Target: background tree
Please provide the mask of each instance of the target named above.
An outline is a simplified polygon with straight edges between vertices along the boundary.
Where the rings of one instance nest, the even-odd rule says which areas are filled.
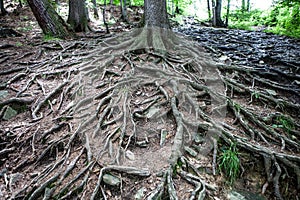
[[[99,18],[97,6],[97,4],[96,0],[92,0],[93,6],[94,17],[97,19]]]
[[[5,15],[7,12],[5,8],[4,9],[4,5],[3,0],[0,0],[0,5],[1,15]]]
[[[228,25],[230,10],[230,0],[227,0],[226,16],[225,23],[226,28]]]
[[[249,13],[250,10],[250,0],[247,0],[247,3],[246,8]]]
[[[69,0],[69,12],[68,19],[67,21],[76,32],[84,32],[88,31],[88,19],[86,7],[85,0]]]
[[[242,12],[245,12],[246,10],[246,0],[243,0],[241,1],[242,5],[241,3],[241,8]]]
[[[213,14],[213,26],[218,27],[223,27],[225,26],[224,23],[221,18],[222,1],[223,0],[215,0],[217,1],[212,0]]]
[[[121,19],[126,22],[128,22],[127,13],[127,1],[125,0],[120,0],[120,4],[121,14]]]
[[[69,30],[67,25],[63,19],[59,16],[52,5],[50,1],[46,0],[27,0],[28,4],[30,7],[38,23],[42,30],[45,35],[49,35],[54,37],[65,38],[69,37],[73,35]]]
[[[208,17],[210,21],[212,17],[211,14],[210,1],[211,0],[207,0],[207,4],[208,16]]]

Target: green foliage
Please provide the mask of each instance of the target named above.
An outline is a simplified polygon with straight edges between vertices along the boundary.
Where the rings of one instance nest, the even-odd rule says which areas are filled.
[[[223,150],[219,158],[220,163],[219,166],[220,170],[223,171],[228,179],[228,183],[232,185],[238,176],[239,172],[240,165],[240,161],[238,157],[238,153],[235,144],[231,144],[230,148],[228,149],[223,149]]]
[[[282,115],[277,117],[276,116],[275,124],[271,125],[275,128],[282,128],[287,132],[289,133],[290,131],[295,129],[295,126],[293,121],[288,117]]]
[[[300,38],[300,2],[292,1],[284,1],[274,6],[267,20],[266,21],[266,25],[270,26],[271,27],[269,31],[277,34],[281,34],[293,37]]]
[[[256,26],[263,26],[267,27],[266,31],[271,32],[277,34],[285,35],[297,38],[300,38],[300,2],[298,1],[284,0],[286,1],[280,1],[269,11],[254,10],[247,12],[242,10],[238,10],[232,11],[229,17],[230,24],[229,25],[230,28],[235,28],[249,30]]]
[[[256,9],[248,12],[246,12],[242,10],[238,10],[232,11],[230,15],[229,16],[229,20],[231,23],[229,24],[229,28],[234,28],[246,30],[250,30],[254,29],[251,27],[256,26],[260,26],[264,25],[265,19],[266,21],[267,15],[269,13]]]
[[[46,34],[45,34],[43,39],[46,41],[59,41],[60,39],[50,35]]]

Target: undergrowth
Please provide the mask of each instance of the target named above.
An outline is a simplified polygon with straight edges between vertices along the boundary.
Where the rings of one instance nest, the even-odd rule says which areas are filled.
[[[238,157],[238,153],[235,144],[231,144],[231,145],[227,150],[226,148],[222,150],[222,152],[219,157],[219,167],[220,171],[222,171],[228,179],[228,183],[231,185],[232,185],[238,176],[239,172],[240,165],[240,161]]]

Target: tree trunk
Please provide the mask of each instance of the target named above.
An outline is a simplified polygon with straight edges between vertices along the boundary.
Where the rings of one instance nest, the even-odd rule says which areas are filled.
[[[226,15],[226,17],[225,26],[228,27],[229,16],[230,12],[230,0],[228,0],[227,3],[227,7],[226,12],[227,10]]]
[[[106,11],[106,0],[104,0],[104,4],[102,12],[103,20],[103,22],[106,28],[106,32],[108,35],[110,31],[109,30],[108,23],[106,21],[106,16],[105,18],[106,13],[105,15]]]
[[[212,0],[213,12],[213,26],[218,27],[223,27],[225,26],[221,18],[221,12],[222,4],[222,0],[216,0],[216,2],[215,2]]]
[[[1,15],[5,15],[7,12],[4,7],[4,5],[3,0],[0,0],[0,5]]]
[[[94,17],[97,19],[99,18],[97,7],[97,3],[96,0],[92,0],[93,6]]]
[[[210,1],[211,0],[207,0],[207,4],[208,14],[208,18],[210,22],[212,16],[211,15]]]
[[[74,35],[68,29],[68,27],[65,22],[57,13],[54,9],[49,0],[27,0],[28,4],[30,7],[36,19],[44,34],[49,35],[54,37],[65,38],[66,38]]]
[[[250,0],[247,0],[247,8],[246,6],[247,12],[250,12]]]
[[[144,13],[145,27],[154,27],[165,28],[169,29],[170,27],[167,14],[166,1],[164,0],[144,0]]]
[[[112,7],[113,3],[113,0],[110,0],[110,4]]]
[[[127,14],[126,1],[127,0],[120,0],[121,15],[122,20],[126,22],[128,22]]]
[[[215,4],[215,0],[211,0],[211,4],[212,8],[211,7],[213,17],[212,15],[212,25],[215,26],[216,26],[216,21],[215,8],[216,8]]]
[[[69,12],[68,19],[67,21],[76,32],[84,32],[88,31],[88,20],[85,2],[85,0],[69,0]]]
[[[242,4],[241,9],[243,13],[246,9],[246,5],[245,0],[242,0]]]

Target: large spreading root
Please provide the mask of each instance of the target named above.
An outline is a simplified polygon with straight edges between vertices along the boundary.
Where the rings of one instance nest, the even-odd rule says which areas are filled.
[[[1,133],[3,150],[0,151],[1,158],[14,157],[17,166],[11,166],[8,160],[0,162],[7,167],[9,172],[3,172],[11,198],[39,199],[70,199],[76,197],[87,199],[133,198],[140,190],[144,199],[204,199],[206,195],[213,197],[220,189],[200,169],[210,167],[214,176],[218,172],[217,166],[218,142],[228,146],[234,144],[244,151],[259,155],[264,161],[266,180],[262,188],[262,194],[267,191],[269,184],[274,188],[270,189],[278,199],[283,199],[283,189],[280,183],[287,175],[300,188],[299,121],[291,119],[293,127],[287,132],[272,126],[274,120],[279,120],[284,108],[289,114],[299,113],[299,105],[261,93],[259,99],[253,99],[254,89],[224,74],[236,69],[224,66],[218,66],[224,77],[221,77],[217,68],[201,48],[194,43],[165,30],[157,29],[141,29],[127,34],[111,37],[103,41],[95,39],[91,42],[73,42],[66,46],[58,42],[44,48],[61,52],[52,56],[40,59],[42,53],[34,55],[36,59],[26,65],[16,59],[13,63],[20,66],[0,72],[6,80],[0,88],[12,91],[1,103],[1,117],[8,108],[17,105],[30,106],[30,120],[22,124],[6,124]],[[242,93],[251,97],[251,103],[263,103],[273,112],[264,116],[234,100],[234,93]],[[28,183],[16,191],[11,183],[14,175],[22,170],[27,173],[20,173]],[[24,159],[19,156],[31,151],[31,155]],[[249,69],[238,69],[238,73],[249,73]],[[225,120],[227,109],[232,121]],[[142,188],[136,183],[143,183],[150,188]],[[58,85],[52,85],[56,78],[61,80]],[[16,83],[23,87],[15,88]],[[9,135],[10,141],[3,137]],[[227,98],[225,92],[232,95]],[[188,191],[188,195],[179,191]]]

